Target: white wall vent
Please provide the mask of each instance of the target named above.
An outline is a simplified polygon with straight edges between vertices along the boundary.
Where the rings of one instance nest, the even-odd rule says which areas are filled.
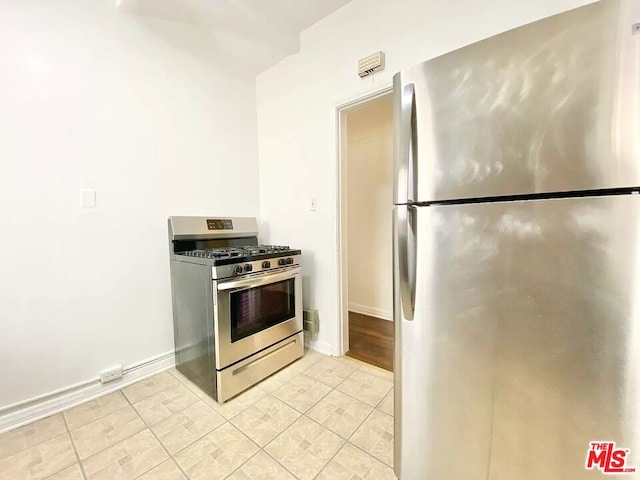
[[[358,65],[358,73],[360,77],[365,77],[371,75],[376,72],[383,70],[385,67],[385,56],[384,52],[380,51],[359,60]]]

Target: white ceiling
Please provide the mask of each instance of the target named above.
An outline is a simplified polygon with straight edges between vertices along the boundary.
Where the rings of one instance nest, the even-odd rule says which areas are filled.
[[[137,16],[157,18],[194,26],[207,33],[214,48],[219,52],[224,49],[228,55],[234,55],[242,60],[244,69],[256,73],[265,69],[287,56],[298,51],[300,32],[349,2],[351,0],[116,0],[118,7],[123,11]]]

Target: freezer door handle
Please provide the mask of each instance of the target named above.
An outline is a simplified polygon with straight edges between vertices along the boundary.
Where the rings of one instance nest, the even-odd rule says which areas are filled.
[[[396,221],[398,236],[398,259],[400,299],[405,320],[414,320],[416,285],[416,229],[417,207],[403,205],[397,207],[397,216]]]
[[[403,87],[397,77],[394,87],[395,93],[394,105],[395,127],[395,196],[395,204],[403,204],[417,199],[416,187],[417,183],[416,173],[417,135],[415,89],[414,84],[408,84]]]

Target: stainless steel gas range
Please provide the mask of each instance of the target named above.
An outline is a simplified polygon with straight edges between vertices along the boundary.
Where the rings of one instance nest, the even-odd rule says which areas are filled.
[[[225,401],[299,358],[303,355],[302,311],[302,292],[300,268],[301,251],[284,246],[258,245],[256,218],[169,217],[170,262],[173,309],[176,368],[220,403]]]

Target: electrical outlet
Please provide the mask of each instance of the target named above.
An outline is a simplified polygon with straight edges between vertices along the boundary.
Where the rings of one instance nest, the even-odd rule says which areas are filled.
[[[121,379],[123,375],[122,366],[118,365],[113,367],[106,369],[100,372],[99,377],[100,375],[100,381],[102,384],[116,380]]]

